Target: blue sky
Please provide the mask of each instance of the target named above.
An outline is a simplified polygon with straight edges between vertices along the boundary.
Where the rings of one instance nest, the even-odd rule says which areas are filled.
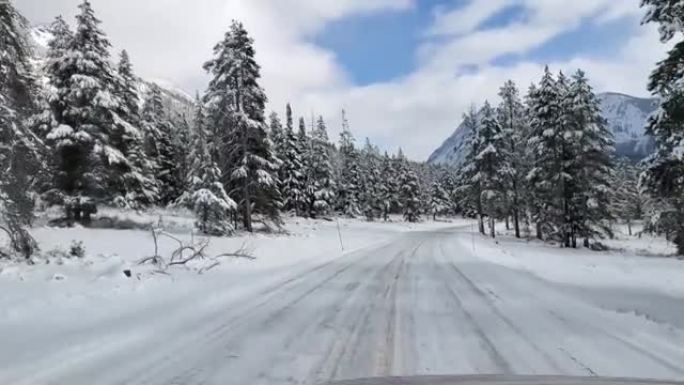
[[[339,62],[356,85],[364,86],[380,82],[387,82],[415,71],[419,65],[417,55],[420,45],[441,39],[428,36],[424,33],[434,21],[436,12],[462,8],[468,4],[468,0],[420,0],[411,8],[370,14],[350,16],[330,23],[312,40],[318,45],[334,52]],[[563,32],[528,52],[499,55],[490,63],[499,66],[509,66],[522,61],[530,61],[542,63],[568,60],[580,56],[602,59],[614,57],[636,29],[640,28],[638,17],[627,15],[602,23],[595,23],[597,14],[581,19],[580,25]],[[512,23],[525,20],[525,8],[511,4],[487,18],[479,26],[480,30],[500,28]]]

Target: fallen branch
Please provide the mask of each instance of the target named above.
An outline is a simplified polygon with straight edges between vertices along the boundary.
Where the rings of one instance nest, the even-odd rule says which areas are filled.
[[[191,262],[197,260],[207,260],[210,264],[206,266],[201,266],[197,271],[198,275],[216,267],[220,263],[219,258],[242,258],[252,260],[256,259],[248,250],[245,243],[237,250],[233,252],[224,253],[214,256],[208,256],[206,251],[210,244],[209,240],[205,239],[200,242],[195,242],[193,237],[190,244],[186,244],[180,239],[160,229],[151,229],[154,246],[154,255],[144,258],[138,262],[138,265],[149,263],[156,265],[158,269],[153,272],[162,274],[171,275],[166,271],[173,266],[186,266]],[[165,259],[159,253],[159,241],[160,237],[165,237],[178,243],[178,247],[172,251],[167,264]],[[191,252],[189,256],[185,257],[185,252]]]
[[[182,260],[171,262],[170,262],[168,266],[180,265],[184,265],[191,261],[192,261],[197,258],[206,258],[205,254],[204,256],[204,251],[208,245],[208,243],[204,245],[198,250],[194,251],[194,254],[187,258]],[[185,248],[187,248],[193,250],[194,250],[194,248],[189,246]]]
[[[221,264],[218,261],[206,267],[201,268],[198,272],[200,275],[207,271],[208,271]]]

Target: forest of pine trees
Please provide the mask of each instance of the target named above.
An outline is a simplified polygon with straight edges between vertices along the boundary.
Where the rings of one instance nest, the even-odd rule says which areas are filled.
[[[198,230],[209,235],[226,235],[240,229],[252,231],[254,220],[279,227],[283,213],[316,218],[338,215],[388,220],[390,214],[403,214],[410,205],[412,212],[422,209],[419,192],[430,187],[415,184],[409,196],[399,188],[406,170],[421,171],[419,165],[399,156],[382,155],[370,142],[358,149],[346,116],[339,147],[330,141],[326,122],[322,116],[307,126],[303,117],[295,128],[295,111],[287,104],[283,121],[277,113],[266,114],[267,97],[260,83],[260,70],[251,38],[241,23],[233,22],[203,68],[212,77],[206,91],[195,99],[195,112],[188,116],[175,112],[165,103],[162,88],[152,83],[146,83],[136,76],[132,59],[125,50],[112,58],[110,43],[89,0],[81,1],[73,28],[59,15],[49,28],[53,36],[40,69],[32,65],[33,54],[27,37],[28,25],[9,1],[0,3],[1,55],[0,62],[0,119],[2,123],[0,157],[4,177],[2,181],[2,229],[10,235],[15,251],[29,256],[36,245],[26,230],[32,224],[34,204],[62,207],[64,216],[60,223],[88,225],[100,205],[140,210],[156,206],[186,207],[196,214]],[[39,85],[41,75],[49,86]],[[406,217],[417,221],[417,213]]]
[[[464,117],[469,134],[467,158],[458,174],[461,208],[479,219],[479,232],[496,237],[496,223],[503,220],[508,228],[512,224],[516,237],[522,237],[522,226],[530,233],[533,226],[537,238],[558,241],[563,247],[577,247],[580,240],[587,246],[595,239],[610,236],[614,212],[611,208],[611,186],[615,170],[612,134],[601,115],[598,101],[583,72],[579,70],[569,79],[562,72],[555,77],[547,67],[540,82],[531,86],[524,103],[515,84],[511,81],[505,82],[499,93],[501,101],[497,109],[486,103],[478,112],[474,107]]]
[[[100,205],[140,210],[155,206],[185,207],[195,212],[198,231],[219,237],[240,230],[253,231],[255,221],[270,227],[281,227],[283,214],[322,219],[336,215],[386,221],[395,214],[410,222],[456,214],[478,219],[480,232],[495,237],[499,222],[512,229],[517,237],[532,236],[557,242],[564,247],[592,246],[597,239],[612,235],[611,226],[619,219],[630,225],[646,218],[649,230],[666,234],[684,255],[684,136],[679,109],[684,100],[679,64],[684,56],[684,41],[680,41],[653,73],[649,89],[663,98],[662,110],[650,120],[649,130],[659,146],[655,154],[640,166],[614,158],[612,135],[600,112],[598,100],[582,70],[569,77],[546,70],[538,84],[532,84],[524,97],[512,80],[501,86],[499,105],[487,103],[464,114],[468,153],[460,169],[434,167],[407,160],[400,148],[394,156],[383,152],[367,139],[361,147],[353,134],[353,122],[343,110],[340,139],[331,141],[325,117],[312,118],[310,125],[289,103],[282,114],[266,112],[267,96],[261,85],[261,69],[255,58],[254,42],[242,24],[234,21],[203,67],[210,77],[208,88],[197,97],[190,117],[173,111],[164,103],[161,88],[153,84],[142,88],[127,51],[111,57],[111,46],[89,1],[82,0],[73,29],[59,16],[50,27],[53,35],[43,68],[34,68],[27,38],[27,23],[10,2],[0,2],[0,165],[3,175],[0,185],[1,229],[10,236],[13,251],[28,257],[37,247],[27,230],[31,225],[35,203],[63,207],[63,224],[88,224]],[[642,0],[649,12],[646,21],[660,24],[663,41],[673,39],[681,29],[681,10],[665,7],[664,1]]]

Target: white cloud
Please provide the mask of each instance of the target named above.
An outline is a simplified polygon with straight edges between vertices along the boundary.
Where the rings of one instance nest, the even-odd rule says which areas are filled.
[[[392,81],[360,87],[352,84],[334,53],[312,44],[312,38],[332,21],[352,15],[411,9],[419,0],[203,0],[190,3],[186,0],[91,0],[105,30],[116,47],[129,49],[139,74],[145,77],[170,79],[190,92],[202,88],[207,81],[200,65],[211,56],[212,46],[220,39],[233,18],[242,20],[256,41],[257,58],[262,67],[263,83],[271,102],[270,107],[282,112],[285,102],[291,101],[297,113],[308,118],[313,111],[328,118],[331,138],[336,139],[340,124],[340,109],[346,108],[358,141],[369,135],[391,151],[400,146],[414,159],[424,159],[451,133],[470,104],[495,99],[499,86],[509,78],[516,80],[523,90],[540,75],[544,63],[523,62],[504,68],[492,65],[492,60],[507,53],[523,53],[540,46],[558,34],[576,28],[585,20],[599,23],[640,13],[637,2],[628,0],[472,0],[468,6],[437,12],[434,24],[424,34],[428,37],[440,37],[420,48],[420,66],[415,72]],[[610,90],[644,95],[647,75],[665,50],[651,27],[634,27],[639,33],[629,39],[618,56],[610,60],[577,57],[564,63],[552,63],[554,68],[569,70],[582,66],[587,71],[599,90]],[[59,13],[71,19],[80,0],[14,0],[18,7],[32,22],[48,22]],[[523,8],[523,16],[504,26],[479,30],[486,20],[512,4]],[[465,66],[473,66],[474,70],[464,71]]]
[[[493,16],[498,12],[519,2],[516,0],[471,0],[467,5],[451,10],[438,9],[435,16],[435,21],[431,27],[427,30],[427,35],[432,36],[455,35],[470,32],[476,29],[489,18]]]

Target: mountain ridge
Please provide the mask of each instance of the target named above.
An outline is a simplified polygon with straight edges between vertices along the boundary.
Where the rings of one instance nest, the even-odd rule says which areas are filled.
[[[638,161],[651,154],[654,147],[653,140],[646,133],[645,129],[649,116],[657,110],[658,100],[654,98],[637,97],[618,92],[605,92],[597,95],[601,104],[602,113],[615,137],[615,146],[617,155]],[[427,163],[432,165],[459,166],[465,157],[465,140],[468,133],[462,123],[428,158]]]
[[[173,84],[172,82],[155,80],[138,77],[138,85],[137,89],[139,101],[141,106],[145,96],[152,84],[157,85],[161,91],[163,104],[171,111],[179,115],[191,116],[195,106],[194,98],[189,95]],[[48,44],[53,37],[48,25],[35,25],[29,28],[28,34],[34,53],[35,66],[41,74],[43,65],[48,48]],[[44,79],[42,83],[47,84],[47,79]]]

